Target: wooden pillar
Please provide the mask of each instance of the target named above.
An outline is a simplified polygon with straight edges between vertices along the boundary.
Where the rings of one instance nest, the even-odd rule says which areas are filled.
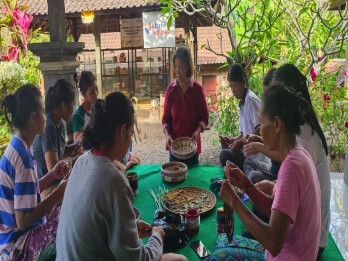
[[[83,30],[78,30],[78,24],[76,19],[75,17],[72,21],[72,33],[74,41],[74,42],[78,42],[81,35],[81,31]]]
[[[66,34],[65,19],[65,9],[64,0],[47,0],[48,6],[48,15],[50,39],[51,42],[66,42],[67,40]]]
[[[100,18],[97,14],[94,19],[94,30],[95,46],[95,50],[96,70],[96,75],[98,90],[98,97],[101,98],[103,97],[102,74],[102,68],[101,49],[101,41]]]
[[[196,13],[193,17],[193,26],[192,30],[193,36],[193,44],[194,62],[194,79],[197,80],[198,80],[198,61],[197,57],[198,53],[198,49],[197,32],[197,20]]]
[[[183,22],[184,20],[183,26],[184,32],[185,46],[187,46],[190,50],[190,22],[189,17],[188,15],[184,13],[183,16]]]

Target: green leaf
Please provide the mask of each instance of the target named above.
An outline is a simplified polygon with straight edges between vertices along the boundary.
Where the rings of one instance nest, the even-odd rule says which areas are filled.
[[[173,15],[170,15],[167,22],[167,29],[169,30],[173,22]]]
[[[166,7],[161,7],[162,14],[172,13],[170,12],[172,11],[171,7],[170,7],[164,6]]]

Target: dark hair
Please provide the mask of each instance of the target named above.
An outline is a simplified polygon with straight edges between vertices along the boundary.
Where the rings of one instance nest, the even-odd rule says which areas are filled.
[[[2,102],[2,107],[4,110],[5,117],[7,122],[12,128],[14,127],[19,129],[23,129],[26,127],[28,119],[33,112],[39,112],[42,107],[42,99],[41,94],[39,88],[31,84],[27,84],[22,86],[13,93],[5,96]],[[11,114],[11,120],[10,118],[8,114]]]
[[[194,69],[193,62],[190,50],[186,47],[181,47],[177,48],[175,53],[173,57],[173,63],[175,66],[175,62],[177,58],[181,59],[188,69],[187,74],[186,76],[189,78],[193,76]],[[173,76],[174,78],[174,73]],[[174,68],[173,69],[174,71]]]
[[[114,134],[117,128],[124,124],[128,127],[134,124],[134,109],[132,104],[128,97],[124,94],[120,92],[112,92],[106,96],[105,100],[98,99],[92,107],[92,111],[91,118],[84,131],[83,140],[83,147],[86,149],[99,148],[100,146],[104,146],[109,149],[113,146],[115,142],[114,138]]]
[[[64,79],[58,79],[55,84],[49,88],[46,94],[45,99],[45,108],[47,112],[51,112],[56,108],[63,102],[66,104],[68,104],[72,103],[75,99],[75,91],[73,86],[71,83]]]
[[[88,71],[82,71],[81,74],[80,78],[79,83],[80,92],[83,94],[87,91],[92,84],[96,81],[96,77],[94,76],[92,72]]]
[[[284,121],[286,130],[289,135],[300,135],[300,126],[305,123],[305,115],[308,109],[308,102],[302,97],[301,93],[295,91],[293,88],[285,86],[285,85],[279,82],[276,82],[271,84],[270,88],[264,93],[263,98],[262,105],[263,111],[272,121],[277,116]]]
[[[245,64],[243,64],[235,63],[230,66],[227,77],[229,82],[245,82],[247,86],[248,84],[248,79],[244,69],[245,68]]]
[[[274,74],[276,70],[276,68],[272,67],[273,68],[269,69],[263,78],[263,83],[262,81],[263,86],[269,86],[273,78]]]
[[[306,77],[299,71],[297,67],[291,64],[285,64],[277,69],[274,74],[273,79],[275,81],[279,81],[283,82],[286,86],[292,86],[296,91],[301,93],[303,97],[307,100],[309,104],[309,108],[305,116],[305,120],[312,128],[312,136],[316,130],[321,140],[325,150],[326,154],[328,154],[328,148],[326,139],[324,134],[322,130],[315,112],[313,107],[308,89],[308,82]]]

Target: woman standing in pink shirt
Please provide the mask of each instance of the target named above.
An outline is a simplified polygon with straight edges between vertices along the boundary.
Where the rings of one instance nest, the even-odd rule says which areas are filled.
[[[311,261],[316,260],[319,245],[321,220],[320,211],[320,186],[313,161],[309,153],[301,146],[297,145],[296,137],[300,132],[300,125],[304,124],[304,114],[308,108],[308,103],[296,91],[276,82],[264,95],[260,112],[261,134],[268,150],[278,152],[282,162],[278,175],[278,179],[271,196],[265,194],[256,188],[236,166],[229,162],[225,168],[225,175],[229,178],[222,185],[221,196],[225,203],[235,210],[246,227],[250,232],[266,249],[266,260],[306,260]],[[258,209],[270,218],[269,224],[265,223],[255,216],[240,200],[232,188],[231,183],[245,190]]]
[[[167,150],[169,149],[173,140],[182,137],[190,137],[197,141],[197,154],[190,158],[183,161],[178,159],[170,153],[169,161],[181,161],[187,164],[199,164],[199,158],[198,156],[201,152],[201,142],[200,133],[204,131],[206,126],[208,123],[208,108],[205,96],[201,84],[192,79],[193,73],[193,64],[191,54],[188,48],[184,47],[179,47],[176,51],[173,58],[173,76],[175,79],[167,88],[164,104],[164,111],[162,119],[163,130],[166,136],[166,144]]]

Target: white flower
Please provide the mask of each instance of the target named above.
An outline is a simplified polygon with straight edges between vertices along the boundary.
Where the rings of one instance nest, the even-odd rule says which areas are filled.
[[[2,96],[15,90],[26,83],[25,74],[25,73],[22,67],[17,63],[13,61],[3,61],[5,62],[0,62],[0,96]]]

